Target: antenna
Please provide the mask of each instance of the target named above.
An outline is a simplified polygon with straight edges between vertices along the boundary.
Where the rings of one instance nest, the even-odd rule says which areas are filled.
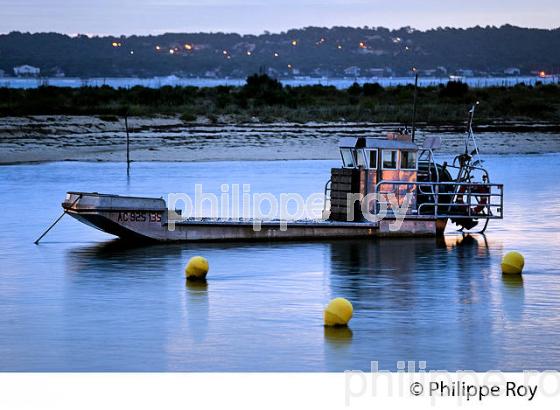
[[[469,146],[469,140],[472,140],[474,148],[473,155],[479,155],[479,152],[472,127],[475,111],[476,107],[481,103],[477,100],[472,106],[468,113],[468,118],[465,142],[465,154],[468,154]]]
[[[415,140],[415,128],[416,108],[417,94],[418,82],[419,74],[416,68],[414,67],[413,66],[412,70],[415,74],[414,92],[413,101],[413,105],[412,126],[412,132],[411,137],[413,143]]]
[[[468,133],[472,133],[472,126],[475,110],[477,105],[479,105],[479,101],[476,101],[476,103],[472,105],[472,106],[468,113],[469,113],[468,119],[467,130]]]

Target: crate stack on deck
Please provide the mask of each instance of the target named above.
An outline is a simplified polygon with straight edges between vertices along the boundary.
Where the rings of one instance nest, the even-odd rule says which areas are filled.
[[[335,221],[360,221],[362,218],[359,201],[348,201],[348,194],[360,193],[360,169],[344,168],[332,168],[331,173],[330,210],[329,219]],[[348,205],[354,208],[352,212],[348,212]]]

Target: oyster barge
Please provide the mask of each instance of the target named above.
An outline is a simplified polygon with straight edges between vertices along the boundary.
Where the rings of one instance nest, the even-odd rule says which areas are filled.
[[[473,108],[465,141],[465,150],[450,163],[436,163],[433,151],[441,146],[441,137],[427,137],[421,147],[417,145],[407,133],[389,134],[386,140],[368,137],[341,138],[339,147],[343,166],[331,169],[331,177],[325,186],[325,203],[322,220],[260,221],[260,231],[253,228],[254,220],[207,218],[183,218],[179,211],[169,210],[164,199],[112,195],[93,192],[68,192],[62,205],[64,212],[84,223],[107,233],[132,241],[231,241],[254,240],[318,240],[330,238],[393,236],[433,236],[442,234],[448,222],[454,223],[462,230],[471,230],[477,227],[483,232],[491,219],[503,219],[503,184],[490,183],[490,177],[483,165],[471,127]],[[403,221],[397,229],[393,229],[397,220]]]

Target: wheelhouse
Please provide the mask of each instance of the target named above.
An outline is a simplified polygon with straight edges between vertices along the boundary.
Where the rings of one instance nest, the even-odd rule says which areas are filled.
[[[490,184],[488,173],[481,165],[474,137],[471,130],[467,135],[465,153],[458,155],[452,163],[439,164],[434,161],[433,150],[441,146],[441,137],[426,137],[421,146],[416,145],[409,134],[390,133],[385,140],[375,137],[342,138],[339,143],[342,167],[331,169],[331,179],[327,184],[325,191],[329,201],[329,219],[337,221],[363,221],[366,210],[370,215],[379,215],[381,211],[386,211],[389,217],[404,212],[411,217],[429,217],[437,219],[444,228],[447,218],[467,230],[477,225],[479,219],[485,220],[484,230],[489,219],[498,219],[502,217],[503,192],[501,184]],[[470,143],[475,149],[469,154],[468,148]]]
[[[347,170],[354,170],[355,178],[359,179],[359,190],[354,192],[366,195],[377,192],[382,193],[394,192],[400,205],[408,192],[413,193],[414,185],[409,186],[405,184],[399,185],[395,191],[395,186],[377,186],[380,181],[398,181],[415,183],[417,179],[418,165],[418,146],[410,140],[410,136],[398,134],[389,134],[386,139],[364,137],[352,138],[342,138],[339,145],[343,168]],[[334,188],[346,189],[338,184]],[[373,202],[370,206],[374,206]]]

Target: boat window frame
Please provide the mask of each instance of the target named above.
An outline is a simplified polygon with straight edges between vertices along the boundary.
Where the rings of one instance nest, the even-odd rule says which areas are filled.
[[[399,154],[400,150],[396,149],[388,148],[390,149],[382,149],[381,158],[381,169],[384,170],[398,170],[399,168],[399,162],[400,156]],[[385,152],[394,152],[396,153],[395,162],[395,167],[386,167],[385,164],[384,156]]]
[[[377,148],[364,148],[363,150],[366,161],[367,169],[376,170],[378,169],[378,162],[379,149]],[[375,166],[373,167],[372,168],[370,160],[371,158],[371,152],[375,152]]]
[[[362,148],[357,148],[355,149],[356,163],[356,167],[359,168],[366,168],[368,167],[368,163],[367,158],[365,154],[365,150]],[[360,165],[360,157],[362,162]]]
[[[418,169],[418,152],[417,150],[409,149],[402,149],[404,150],[400,150],[399,159],[399,166],[401,170],[413,171],[417,171]],[[413,153],[414,155],[414,167],[410,168],[411,167],[403,167],[403,157],[405,156],[401,155],[406,152],[407,153]]]
[[[343,168],[354,169],[358,168],[357,167],[357,161],[356,152],[355,148],[347,147],[343,147],[345,148],[340,148],[340,156],[341,154]],[[353,166],[348,166],[345,159],[343,152],[344,151],[349,151],[353,161]]]

